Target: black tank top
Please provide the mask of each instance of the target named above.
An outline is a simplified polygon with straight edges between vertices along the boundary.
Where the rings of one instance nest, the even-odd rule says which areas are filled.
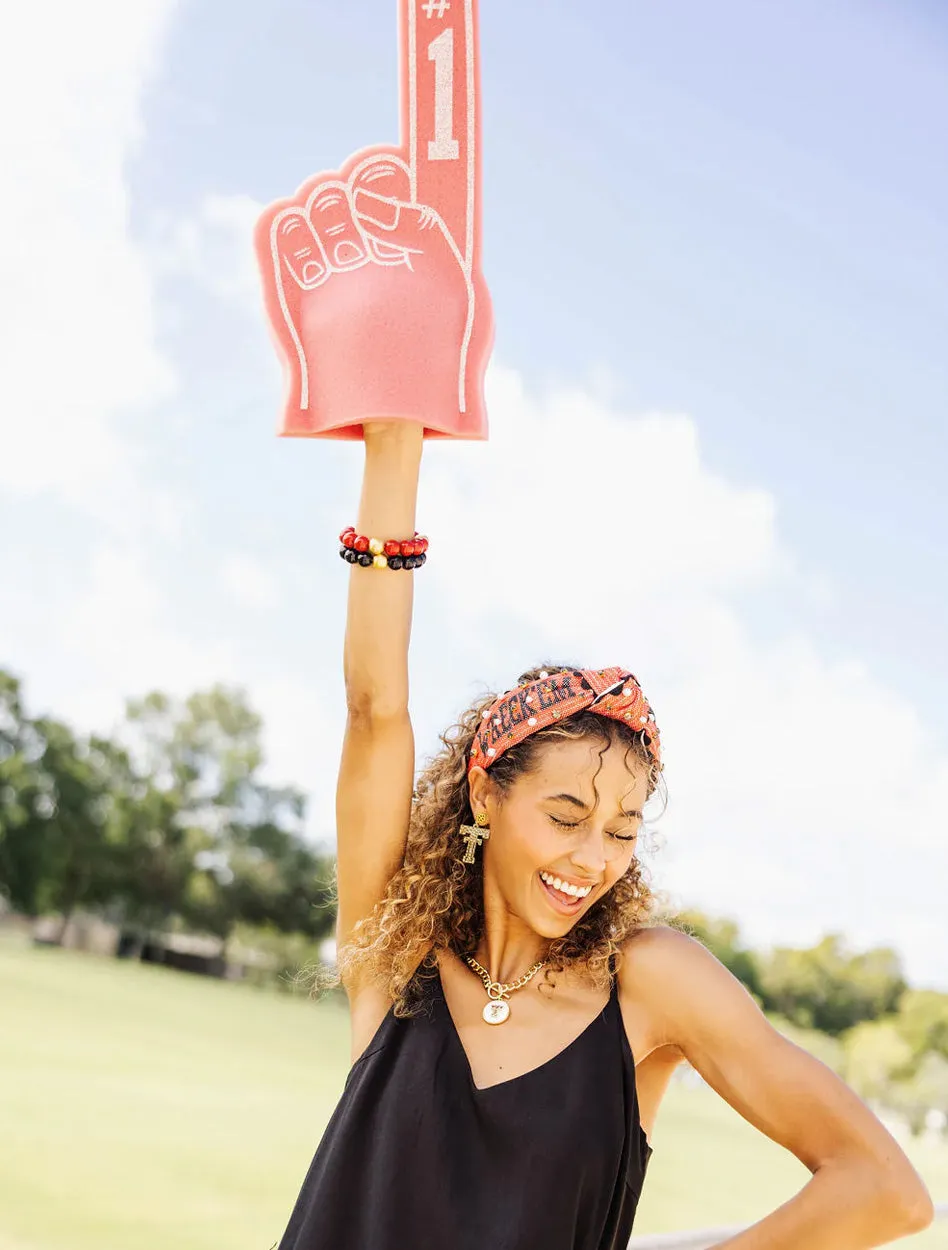
[[[445,1001],[439,972],[429,979],[424,1013],[401,1019],[390,1009],[372,1041],[354,1065],[306,1177],[278,1250],[485,1250],[626,1250],[651,1151],[640,1125],[633,1058],[622,1020],[615,976],[607,1005],[584,1032],[555,1057],[527,1073],[481,1090],[474,1085],[470,1066]]]

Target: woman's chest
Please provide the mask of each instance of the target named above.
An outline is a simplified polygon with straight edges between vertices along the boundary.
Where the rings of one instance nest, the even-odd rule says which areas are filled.
[[[512,1081],[553,1063],[585,1040],[587,1047],[603,1049],[614,1043],[619,1011],[610,994],[564,978],[558,979],[552,987],[548,982],[528,986],[505,999],[507,1010],[498,1017],[482,983],[452,959],[446,958],[440,964],[435,990],[444,1014],[444,1025],[462,1055],[474,1086],[481,1090]],[[612,1011],[612,1037],[606,1017]],[[605,1025],[605,1031],[594,1032],[596,1024]]]

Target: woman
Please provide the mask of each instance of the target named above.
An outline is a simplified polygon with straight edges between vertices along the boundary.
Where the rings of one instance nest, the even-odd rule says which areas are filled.
[[[365,426],[365,473],[357,530],[344,535],[342,553],[351,564],[344,659],[348,715],[337,793],[339,970],[351,1007],[353,1068],[310,1169],[279,1250],[617,1250],[627,1243],[651,1150],[648,1140],[674,1067],[686,1059],[745,1118],[797,1156],[814,1174],[796,1198],[726,1244],[734,1250],[873,1247],[928,1225],[933,1211],[925,1188],[892,1137],[835,1074],[773,1030],[744,989],[701,945],[675,930],[648,924],[650,899],[635,853],[644,805],[661,781],[659,729],[634,676],[621,669],[531,671],[508,693],[479,700],[443,738],[443,749],[414,784],[414,742],[408,710],[407,662],[414,587],[394,543],[413,540],[422,428],[407,422],[380,422]]]

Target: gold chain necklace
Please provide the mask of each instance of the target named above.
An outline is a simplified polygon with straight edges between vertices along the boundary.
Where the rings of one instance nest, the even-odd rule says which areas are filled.
[[[526,985],[547,961],[542,959],[535,964],[516,982],[507,984],[493,981],[488,971],[471,956],[466,956],[465,961],[483,979],[490,1001],[483,1010],[483,1018],[488,1024],[497,1025],[504,1023],[510,1016],[510,1005],[505,1001],[510,993]]]

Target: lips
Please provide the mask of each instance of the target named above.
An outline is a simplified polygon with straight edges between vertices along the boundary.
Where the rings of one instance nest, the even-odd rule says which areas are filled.
[[[569,902],[565,901],[569,896],[562,895],[546,884],[538,874],[537,879],[539,885],[551,907],[560,914],[572,916],[578,913],[589,896],[582,898],[569,898]]]

